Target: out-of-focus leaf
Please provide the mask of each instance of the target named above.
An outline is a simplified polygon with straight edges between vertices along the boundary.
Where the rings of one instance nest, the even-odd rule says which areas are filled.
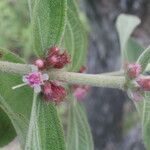
[[[8,48],[9,47],[16,43],[18,44],[17,39],[18,41],[18,37],[19,21],[18,23],[16,15],[14,11],[10,5],[8,5],[8,1],[4,0],[1,0],[0,3],[0,10],[4,13],[0,13],[0,37],[1,35],[0,42],[0,46]],[[13,27],[12,25],[13,23]]]
[[[125,59],[130,63],[135,63],[144,50],[144,48],[138,43],[133,39],[131,38],[130,37],[127,43],[126,49],[127,53],[127,57]]]
[[[33,47],[36,52],[38,56],[42,56],[46,53],[46,49],[53,45],[59,45],[62,39],[63,34],[65,29],[66,19],[66,12],[67,4],[66,0],[36,0],[34,3],[32,18],[33,36]]]
[[[29,16],[27,12],[27,1],[25,0],[18,1],[0,0],[0,9],[2,13],[0,15],[0,47],[6,48],[7,49],[16,50],[20,55],[24,53],[26,51],[32,50],[31,48],[31,44],[29,38],[30,33],[29,28],[29,22],[28,20]]]
[[[69,109],[69,121],[68,125],[67,142],[67,150],[94,150],[93,142],[91,133],[90,129],[85,112],[85,110],[82,104],[77,102],[77,103],[71,105]]]
[[[0,72],[0,87],[1,85],[0,92],[0,105],[1,107],[9,117],[16,131],[18,136],[19,136],[19,140],[22,146],[25,144],[25,139],[27,131],[29,120],[30,113],[32,102],[32,90],[27,86],[20,88],[16,90],[12,90],[12,87],[21,83],[22,83],[22,77],[18,75],[3,73],[4,72]],[[1,52],[2,56],[0,59],[1,60],[13,62],[18,63],[24,63],[23,59],[22,59],[16,55],[6,50],[0,49],[0,54]]]
[[[141,64],[142,68],[142,73],[146,68],[147,66],[150,61],[150,45],[148,48],[144,50],[144,51],[139,57],[137,61],[137,63]]]
[[[69,65],[69,70],[72,71],[79,71],[80,67],[85,64],[87,48],[87,35],[86,31],[79,18],[78,11],[75,5],[76,5],[74,0],[68,0],[67,3],[68,1],[67,25],[65,31],[64,40],[65,44],[65,48],[67,49],[71,56],[72,61],[70,67]]]
[[[126,49],[127,47],[127,43],[133,31],[140,23],[141,22],[139,18],[135,16],[122,14],[117,18],[116,26],[119,36],[120,46],[121,44],[121,49],[123,60],[124,61],[126,61],[126,58],[128,58]]]
[[[36,95],[38,94],[34,94],[34,96],[32,108],[30,122],[27,136],[27,140],[26,143],[25,150],[63,150],[65,149],[65,145],[64,141],[63,134],[59,119],[58,118],[55,106],[51,103],[48,104],[42,100]]]

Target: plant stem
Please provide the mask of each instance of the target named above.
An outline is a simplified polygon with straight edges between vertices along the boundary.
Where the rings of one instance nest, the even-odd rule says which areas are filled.
[[[112,72],[103,73],[100,75],[109,75],[116,76],[120,76],[124,75],[124,71],[122,70],[118,71]]]
[[[125,77],[123,76],[119,76],[103,75],[99,74],[95,75],[91,74],[86,74],[70,72],[66,72],[62,70],[50,70],[48,73],[50,77],[51,80],[56,80],[64,82],[71,84],[88,85],[93,86],[104,87],[113,88],[124,89],[125,79]],[[13,73],[22,75],[27,74],[30,72],[31,72],[31,65],[27,65],[15,63],[6,62],[2,61],[0,61],[0,71],[2,72]]]
[[[31,65],[24,64],[14,63],[4,61],[0,61],[0,71],[3,72],[14,74],[12,73],[17,74],[18,74],[22,75],[27,74],[30,72],[31,72]]]
[[[53,71],[49,73],[50,77],[50,79],[55,80],[57,80],[65,82],[72,84],[88,85],[92,86],[103,87],[116,88],[120,89],[124,89],[125,79],[125,77],[121,76],[109,76],[103,75],[97,74],[99,75],[87,74],[77,73],[71,72],[57,71]]]

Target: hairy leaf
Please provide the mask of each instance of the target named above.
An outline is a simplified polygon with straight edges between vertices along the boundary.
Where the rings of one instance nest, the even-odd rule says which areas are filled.
[[[126,61],[127,56],[128,58],[126,49],[127,47],[126,48],[127,44],[127,43],[133,31],[140,23],[140,19],[138,17],[130,15],[121,14],[117,19],[116,26],[119,36],[120,43],[121,47],[122,57],[123,57],[123,61]]]
[[[21,141],[22,147],[25,143],[25,139],[28,126],[28,122],[30,114],[31,105],[32,101],[32,90],[28,87],[27,86],[20,88],[16,90],[12,90],[12,87],[21,83],[22,83],[22,77],[18,75],[9,74],[1,72],[0,73],[0,86],[1,84],[0,93],[0,105],[1,107],[9,117],[19,137],[20,143]],[[16,55],[6,50],[0,49],[0,54],[1,52],[2,56],[0,59],[1,60],[19,63],[23,63],[24,62],[23,59],[22,59]]]
[[[66,0],[35,0],[34,4],[33,10],[32,18],[33,36],[33,47],[36,52],[38,56],[43,56],[45,53],[46,55],[46,49],[53,45],[59,45],[62,39],[62,36],[64,32],[66,20],[66,12],[67,4]]]
[[[126,60],[130,63],[135,63],[144,50],[144,48],[133,39],[131,38],[130,37],[127,43],[126,49],[127,55]]]
[[[32,108],[30,121],[27,138],[25,149],[26,150],[64,150],[65,148],[63,134],[59,119],[58,118],[55,106],[51,103],[48,104],[42,100],[36,95],[38,94],[34,94],[34,96]]]
[[[150,95],[147,91],[147,93],[145,93],[145,97],[144,102],[143,110],[142,125],[143,136],[145,145],[147,149],[148,150],[150,150],[150,137],[149,139],[150,135]]]
[[[148,48],[144,50],[144,51],[140,56],[137,61],[137,63],[141,64],[142,68],[142,73],[146,68],[147,66],[150,61],[150,45]]]
[[[0,147],[2,147],[6,145],[15,138],[16,134],[16,133],[12,125],[10,120],[4,111],[0,108]]]
[[[67,19],[67,25],[65,31],[64,39],[65,45],[65,49],[66,47],[71,56],[71,60],[72,60],[70,67],[69,65],[69,70],[72,71],[79,71],[80,67],[85,64],[87,48],[87,34],[85,29],[83,25],[82,24],[81,20],[79,18],[78,11],[76,7],[75,1],[73,0],[68,0],[68,4]]]
[[[69,111],[69,121],[68,125],[69,125],[68,129],[67,138],[67,150],[94,150],[92,137],[90,129],[85,112],[83,105],[77,102],[74,106],[74,104],[70,106]]]
[[[33,34],[32,36],[33,38],[33,47],[36,52],[38,56],[43,57],[46,53],[48,48],[52,46],[53,45],[59,45],[61,43],[65,28],[66,23],[67,1],[65,0],[29,0],[29,3],[31,18]],[[33,107],[31,117],[29,130],[27,138],[26,149],[41,149],[45,150],[49,149],[58,150],[56,149],[61,150],[65,149],[63,138],[63,136],[57,116],[57,113],[54,106],[52,104],[46,105],[46,103],[41,102],[38,98],[36,103],[33,102]],[[32,115],[36,115],[36,113],[37,117],[34,116],[35,120],[33,122]],[[36,128],[37,130],[34,129]]]

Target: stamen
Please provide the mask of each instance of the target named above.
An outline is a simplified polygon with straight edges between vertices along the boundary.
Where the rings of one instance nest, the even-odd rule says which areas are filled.
[[[28,84],[27,83],[23,83],[16,86],[13,86],[12,89],[15,90],[16,89],[24,86]]]

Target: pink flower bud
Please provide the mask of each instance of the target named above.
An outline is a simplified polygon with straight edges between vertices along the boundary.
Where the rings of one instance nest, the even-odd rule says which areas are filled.
[[[41,59],[37,59],[35,62],[35,64],[38,68],[38,69],[42,70],[45,69],[45,61]]]
[[[136,80],[141,89],[145,91],[150,91],[150,78],[140,78],[142,77],[139,78]]]
[[[57,104],[58,104],[63,101],[67,94],[65,88],[61,86],[56,84],[57,83],[51,82],[46,82],[43,87],[43,91],[44,97],[46,101],[51,101],[56,103]]]
[[[74,96],[75,96],[77,100],[81,101],[82,99],[83,101],[86,96],[89,89],[89,86],[80,86],[78,87],[74,90]]]
[[[83,87],[79,87],[75,89],[74,92],[74,96],[75,96],[77,100],[82,100],[86,97],[87,93],[87,89]]]
[[[135,78],[139,76],[141,72],[141,65],[139,64],[129,64],[127,67],[127,74],[129,78]]]
[[[55,47],[51,47],[53,48],[50,48],[50,50],[46,59],[48,67],[49,66],[51,66],[55,68],[59,69],[63,68],[66,64],[70,63],[70,57],[67,53],[66,51],[62,53],[61,53],[59,48]]]

